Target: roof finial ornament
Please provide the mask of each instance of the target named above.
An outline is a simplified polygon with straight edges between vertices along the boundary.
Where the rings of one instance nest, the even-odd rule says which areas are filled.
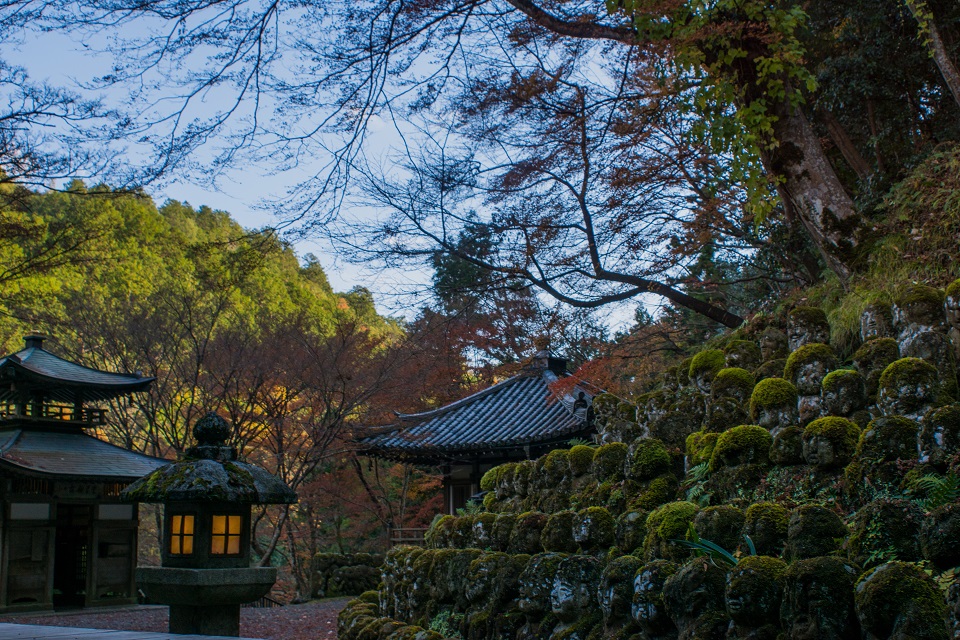
[[[215,412],[208,412],[195,422],[193,432],[197,445],[188,449],[184,454],[184,458],[206,459],[222,461],[236,460],[237,455],[235,449],[227,445],[232,432],[230,424]]]

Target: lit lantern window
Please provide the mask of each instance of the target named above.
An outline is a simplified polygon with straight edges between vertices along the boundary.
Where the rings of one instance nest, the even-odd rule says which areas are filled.
[[[211,554],[216,555],[235,555],[240,553],[241,515],[214,515],[212,520],[211,541]]]
[[[171,521],[170,550],[171,555],[189,555],[193,553],[194,526],[194,515],[173,515]]]

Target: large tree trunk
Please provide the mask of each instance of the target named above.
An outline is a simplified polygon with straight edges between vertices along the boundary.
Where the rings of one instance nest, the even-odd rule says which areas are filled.
[[[921,27],[921,36],[926,35],[926,45],[956,103],[960,106],[960,72],[950,57],[944,44],[937,26],[930,13],[926,3],[921,0],[907,0],[905,3]]]
[[[845,284],[852,272],[852,264],[861,239],[865,220],[846,191],[825,154],[819,139],[801,110],[784,105],[776,115],[778,119],[774,125],[774,136],[778,143],[777,147],[763,155],[764,165],[770,174],[781,179],[777,187],[788,214],[801,222],[827,264]]]

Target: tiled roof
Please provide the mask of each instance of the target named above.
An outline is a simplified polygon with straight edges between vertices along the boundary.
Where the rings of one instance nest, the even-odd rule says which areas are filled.
[[[400,415],[398,423],[382,429],[376,434],[360,439],[368,454],[402,460],[417,461],[470,460],[481,454],[516,450],[529,446],[559,442],[587,433],[590,429],[586,422],[586,409],[573,412],[574,397],[555,398],[547,386],[557,380],[557,375],[549,370],[525,372],[451,404],[425,413]],[[589,403],[590,395],[585,393],[585,398]]]
[[[99,479],[111,481],[132,481],[170,463],[170,461],[141,454],[118,447],[78,431],[12,430],[0,431],[0,467],[60,477]]]
[[[41,348],[29,347],[15,354],[0,358],[0,379],[25,379],[37,385],[43,385],[50,399],[73,403],[75,390],[83,390],[84,400],[103,400],[146,389],[153,382],[153,378],[107,372],[86,367],[63,359]],[[11,385],[0,385],[0,400],[15,400],[17,392],[10,389]]]

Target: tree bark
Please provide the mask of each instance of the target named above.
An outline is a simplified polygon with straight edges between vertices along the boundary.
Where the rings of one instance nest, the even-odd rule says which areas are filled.
[[[941,37],[938,27],[932,17],[926,18],[922,15],[922,9],[926,9],[926,3],[915,0],[907,0],[905,3],[914,17],[920,23],[921,29],[926,31],[928,41],[925,43],[929,51],[956,103],[960,106],[960,69],[955,65],[950,57]]]
[[[839,179],[825,154],[819,139],[802,111],[784,104],[776,114],[777,120],[773,126],[777,147],[763,154],[763,163],[770,174],[782,178],[777,188],[785,206],[803,225],[827,264],[845,284],[852,273],[851,265],[859,245],[865,221]]]
[[[837,147],[852,170],[856,173],[859,180],[864,181],[868,180],[872,172],[869,165],[840,123],[829,111],[823,110],[820,113],[826,126],[831,139]]]

